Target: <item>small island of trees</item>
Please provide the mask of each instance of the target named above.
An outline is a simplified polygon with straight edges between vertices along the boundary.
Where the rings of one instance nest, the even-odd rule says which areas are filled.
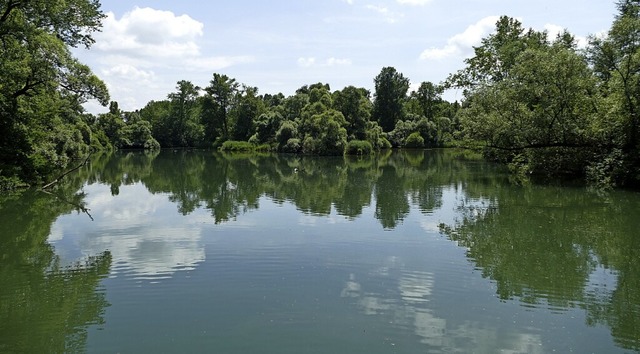
[[[69,48],[93,45],[92,33],[100,29],[103,14],[98,0],[37,0],[0,2],[0,190],[40,183],[70,166],[74,160],[82,161],[91,151],[119,149],[154,149],[174,147],[217,148],[228,150],[260,150],[321,155],[368,154],[383,149],[459,146],[481,150],[486,157],[508,164],[516,175],[539,174],[584,179],[597,186],[639,187],[640,180],[640,0],[621,0],[616,3],[618,13],[607,35],[591,37],[587,46],[579,49],[577,41],[567,30],[552,39],[547,33],[524,28],[518,20],[504,15],[497,21],[495,32],[484,38],[464,67],[439,84],[423,81],[417,90],[409,92],[409,79],[392,66],[384,67],[374,79],[375,90],[351,86],[333,92],[327,83],[304,84],[292,95],[259,93],[259,89],[215,72],[205,88],[182,79],[165,100],[149,102],[145,107],[127,113],[111,100],[105,84],[86,66],[72,56]],[[91,98],[110,108],[108,114],[87,114],[82,105]],[[462,89],[464,99],[459,103],[442,99],[446,89]]]

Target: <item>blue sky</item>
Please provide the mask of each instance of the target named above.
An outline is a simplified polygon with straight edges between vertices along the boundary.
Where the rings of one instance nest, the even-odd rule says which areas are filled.
[[[118,101],[122,109],[131,110],[142,108],[149,100],[161,100],[174,90],[178,80],[189,80],[200,86],[206,86],[214,73],[226,74],[241,83],[259,88],[259,93],[282,93],[288,96],[301,86],[318,82],[329,83],[333,91],[349,85],[374,89],[373,79],[384,66],[393,66],[417,87],[422,81],[441,82],[451,73],[463,68],[463,60],[472,54],[472,47],[492,31],[498,16],[505,15],[518,18],[524,26],[556,33],[564,27],[580,39],[608,30],[616,13],[615,1],[595,0],[536,0],[331,0],[266,1],[262,0],[205,1],[185,0],[142,0],[136,1],[102,0],[102,9],[108,17],[104,20],[102,32],[95,34],[96,43],[89,51],[77,49],[74,54],[108,84],[112,100]],[[93,101],[85,106],[92,114],[106,111]],[[444,97],[450,100],[461,99],[461,92],[447,92]]]

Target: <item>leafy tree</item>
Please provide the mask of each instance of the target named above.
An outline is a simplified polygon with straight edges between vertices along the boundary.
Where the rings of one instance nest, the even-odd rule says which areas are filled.
[[[88,48],[93,42],[92,33],[99,30],[103,17],[98,1],[80,0],[35,0],[31,1],[0,1],[0,10],[0,90],[0,135],[4,137],[0,143],[0,179],[17,176],[30,180],[39,179],[56,169],[63,168],[69,160],[85,153],[88,149],[88,143],[74,135],[81,134],[86,124],[82,118],[82,103],[91,98],[96,98],[101,104],[107,104],[109,99],[106,85],[91,73],[90,69],[72,56],[69,48],[83,45]]]
[[[388,132],[394,129],[396,122],[404,119],[405,113],[403,109],[409,87],[409,79],[404,77],[401,73],[397,72],[395,68],[391,67],[384,67],[379,74],[374,80],[375,84],[375,98],[373,106],[372,118],[382,127],[383,131]]]
[[[465,68],[449,76],[445,83],[445,88],[452,87],[464,88],[466,90],[472,90],[481,85],[490,85],[508,78],[510,70],[517,62],[517,57],[526,49],[534,49],[548,44],[546,32],[527,31],[523,28],[521,22],[516,19],[506,16],[501,16],[496,24],[496,32],[482,39],[480,46],[474,48],[474,57],[465,60]]]
[[[230,114],[233,116],[233,133],[232,137],[234,140],[247,141],[254,132],[254,122],[259,115],[265,110],[264,103],[257,95],[258,89],[254,87],[243,86],[243,89],[238,93],[234,107]]]
[[[151,130],[151,125],[148,121],[142,120],[138,112],[128,113],[127,116],[126,123],[121,132],[121,146],[119,147],[125,148],[142,149],[155,150],[160,148],[160,145],[155,138],[153,138]]]
[[[475,48],[476,56],[467,60],[467,67],[451,77],[453,83],[467,88],[467,106],[460,115],[466,135],[486,143],[491,155],[507,162],[516,162],[514,166],[527,172],[540,172],[556,174],[582,174],[593,155],[590,127],[597,109],[597,101],[595,81],[584,58],[575,51],[570,35],[565,33],[552,43],[548,43],[544,32],[524,31],[517,20],[501,17],[496,26],[496,32],[482,41],[482,46]],[[441,121],[445,126],[452,124]]]
[[[171,106],[171,102],[168,100],[164,100],[160,101],[151,101],[143,108],[138,112],[141,119],[150,123],[152,135],[159,143],[162,146],[172,146],[171,140],[172,138],[172,132],[170,124]]]
[[[346,130],[343,126],[345,122],[344,116],[340,112],[330,109],[321,113],[313,115],[308,123],[308,130],[303,142],[303,152],[321,155],[339,155],[343,154],[347,141],[347,134]]]
[[[340,91],[336,91],[333,95],[333,107],[337,110],[341,112],[347,121],[347,135],[353,139],[360,140],[366,139],[366,132],[367,124],[371,117],[372,104],[369,98],[370,94],[369,91],[363,88],[357,88],[353,86],[349,86]]]
[[[210,141],[221,136],[224,140],[230,136],[229,121],[229,113],[232,108],[234,98],[239,88],[239,84],[233,79],[225,75],[214,73],[210,85],[205,88],[205,106],[203,111],[202,120],[205,127],[205,140]]]
[[[596,74],[602,83],[600,87],[605,98],[605,104],[596,126],[597,132],[605,144],[611,144],[613,149],[609,148],[601,159],[600,167],[596,169],[609,178],[621,184],[640,184],[640,40],[640,1],[634,0],[621,0],[617,2],[618,13],[607,35],[603,38],[593,37],[588,49],[589,59]]]
[[[271,111],[261,114],[257,119],[255,123],[255,131],[256,129],[255,138],[257,143],[267,143],[272,141],[276,136],[276,134],[283,120],[282,115],[278,112]]]
[[[442,100],[441,96],[443,91],[442,87],[435,85],[430,82],[422,82],[418,90],[412,93],[411,97],[416,100],[420,109],[420,113],[426,118],[432,122],[438,114],[438,107]]]
[[[201,127],[198,122],[199,115],[197,101],[199,93],[199,88],[188,81],[182,80],[177,83],[176,89],[177,91],[168,95],[171,105],[170,123],[166,125],[170,128],[172,137],[170,146],[178,146],[183,147],[200,145],[203,136],[203,132]]]

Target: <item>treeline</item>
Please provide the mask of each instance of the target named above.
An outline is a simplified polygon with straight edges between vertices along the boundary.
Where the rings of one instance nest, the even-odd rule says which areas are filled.
[[[14,187],[24,181],[39,182],[95,149],[127,148],[194,147],[236,149],[259,149],[293,153],[332,155],[347,153],[361,154],[392,147],[436,147],[456,144],[483,149],[486,156],[509,164],[515,174],[525,178],[531,174],[580,177],[603,186],[639,186],[640,175],[640,0],[621,0],[617,2],[618,13],[607,35],[590,38],[587,49],[579,49],[575,39],[567,30],[551,40],[547,33],[525,28],[515,19],[504,16],[496,23],[496,31],[482,40],[473,57],[465,60],[465,67],[440,84],[423,82],[417,90],[409,92],[409,79],[392,67],[384,67],[374,79],[375,91],[349,86],[335,92],[324,82],[302,86],[292,96],[260,94],[258,88],[242,84],[223,74],[215,73],[206,87],[199,87],[188,81],[179,81],[166,100],[149,102],[145,107],[133,112],[122,112],[116,102],[111,102],[109,112],[95,116],[84,112],[82,105],[89,97],[109,105],[107,87],[84,65],[71,56],[68,47],[93,44],[91,33],[99,29],[104,15],[97,0],[36,0],[27,2],[7,1],[0,2],[0,127],[0,189]],[[442,100],[443,89],[462,88],[465,97],[460,105]]]
[[[442,88],[425,81],[418,90],[408,95],[410,81],[392,67],[385,67],[375,79],[376,90],[373,96],[367,89],[350,86],[332,92],[328,84],[319,83],[303,86],[290,96],[265,94],[259,96],[258,88],[240,84],[234,79],[222,74],[215,73],[208,86],[201,89],[189,81],[178,81],[176,91],[169,94],[166,100],[149,102],[145,107],[134,112],[121,112],[116,102],[111,102],[109,113],[98,115],[92,125],[104,136],[99,147],[113,146],[117,148],[197,147],[210,148],[220,147],[230,149],[252,147],[274,151],[324,155],[340,155],[345,152],[364,153],[390,147],[437,147],[451,141],[458,125],[453,118],[459,107],[458,103],[451,104],[441,98]]]

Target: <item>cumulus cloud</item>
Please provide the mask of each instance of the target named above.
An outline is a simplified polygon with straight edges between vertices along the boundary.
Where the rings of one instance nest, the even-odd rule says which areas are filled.
[[[103,76],[108,77],[118,77],[136,81],[146,81],[151,80],[155,78],[155,73],[152,71],[143,70],[129,64],[124,63],[113,66],[107,69],[102,70]]]
[[[474,24],[470,25],[464,32],[455,35],[448,39],[447,43],[445,46],[438,48],[436,47],[427,49],[422,52],[420,56],[421,60],[439,60],[448,58],[454,56],[458,56],[470,54],[473,46],[476,46],[480,44],[482,39],[489,34],[495,29],[495,23],[499,20],[499,16],[490,16],[482,19]]]
[[[163,99],[174,87],[176,80],[191,79],[236,65],[255,61],[254,57],[247,55],[205,55],[200,45],[205,35],[204,24],[188,15],[180,15],[172,12],[145,7],[136,7],[119,17],[111,12],[107,13],[103,23],[102,31],[94,35],[96,41],[90,54],[95,58],[97,65],[93,70],[101,72],[103,79],[107,85],[113,99],[119,102],[121,108],[128,110],[139,109],[151,100]],[[88,103],[84,108],[93,113],[104,111],[98,104]]]
[[[126,53],[140,56],[159,57],[177,57],[187,55],[193,56],[199,54],[199,49],[196,40],[203,35],[203,24],[186,15],[177,16],[169,11],[163,11],[150,8],[136,8],[125,14],[118,20],[113,13],[109,12],[103,23],[103,31],[97,34],[95,48],[102,51]]]

